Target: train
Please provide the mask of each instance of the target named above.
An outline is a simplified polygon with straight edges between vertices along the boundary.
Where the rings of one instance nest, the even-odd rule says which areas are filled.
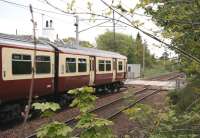
[[[118,53],[96,49],[97,48],[87,48],[79,46],[70,46],[60,41],[56,42],[52,42],[43,38],[37,39],[36,49],[35,49],[32,36],[10,35],[0,33],[0,121],[9,121],[14,119],[20,117],[27,103],[32,76],[33,66],[35,64],[35,72],[33,92],[33,102],[41,101],[55,100],[61,104],[67,102],[68,98],[67,91],[73,89],[88,86],[95,88],[97,94],[104,91],[113,92],[117,92],[123,85],[123,83],[126,78],[127,70],[127,57]],[[35,62],[32,59],[35,58]]]

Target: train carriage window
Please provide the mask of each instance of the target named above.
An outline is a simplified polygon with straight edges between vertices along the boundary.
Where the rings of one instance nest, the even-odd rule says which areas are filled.
[[[123,65],[122,61],[119,61],[118,64],[118,70],[121,71],[123,70]]]
[[[80,58],[78,60],[78,72],[86,72],[87,70],[87,66],[86,59]]]
[[[111,61],[107,60],[106,63],[106,71],[111,71]]]
[[[66,58],[66,72],[68,73],[72,73],[76,72],[76,59],[74,58]]]
[[[51,67],[51,65],[50,56],[36,56],[36,73],[39,74],[45,74],[50,73]]]
[[[12,74],[16,75],[31,74],[32,70],[32,64],[31,57],[30,55],[14,54],[12,56]]]
[[[105,61],[103,60],[99,60],[99,71],[105,71]]]

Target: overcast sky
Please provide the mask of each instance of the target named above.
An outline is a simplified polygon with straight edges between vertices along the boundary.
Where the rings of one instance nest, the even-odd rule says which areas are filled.
[[[59,38],[75,37],[75,29],[74,22],[75,24],[75,19],[74,15],[65,15],[49,6],[42,0],[6,0],[6,1],[28,6],[30,3],[35,8],[46,10],[53,11],[61,14],[56,14],[54,13],[41,11],[34,9],[34,16],[37,23],[37,27],[39,35],[41,35],[42,26],[42,13],[43,15],[44,19],[52,19],[56,34],[58,34]],[[23,7],[12,4],[7,3],[3,0],[0,0],[0,33],[15,34],[17,29],[18,34],[22,35],[25,34],[32,35],[32,25],[30,21],[31,17],[30,12],[28,7]],[[79,34],[80,40],[84,40],[89,41],[93,44],[95,44],[95,39],[101,34],[108,30],[112,31],[112,21],[104,24],[99,27],[97,27],[84,31]],[[164,51],[164,49],[162,45],[158,43],[154,40],[146,36],[141,33],[143,41],[146,40],[151,53],[155,54],[157,56],[161,56]],[[145,24],[141,28],[148,32],[160,30],[151,20],[149,17],[134,15],[133,17],[129,17],[135,20],[139,20]],[[84,21],[81,19],[87,19],[91,17],[87,15],[79,15],[80,20],[79,29],[80,31],[84,29],[105,21],[106,20],[99,20],[94,22],[92,21]],[[116,32],[123,33],[128,35],[132,35],[135,38],[138,31],[132,28],[128,27],[120,23],[116,23]],[[100,14],[107,9],[105,5],[102,4],[100,0],[93,0],[93,11]],[[86,6],[87,0],[76,0],[76,12],[82,12],[87,11],[87,4]],[[64,10],[68,9],[67,8],[67,0],[49,0],[52,4]],[[133,7],[137,4],[138,0],[123,0],[124,7],[129,8]],[[124,20],[120,16],[116,15],[116,19]],[[144,14],[142,9],[137,11],[137,13]],[[111,0],[106,0],[107,3],[111,2]],[[159,47],[154,46],[154,44],[158,45]],[[95,17],[99,19],[101,17]]]

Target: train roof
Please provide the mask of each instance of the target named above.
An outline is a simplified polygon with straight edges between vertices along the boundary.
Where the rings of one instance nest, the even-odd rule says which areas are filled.
[[[127,57],[115,52],[105,51],[106,50],[101,50],[94,48],[89,48],[78,46],[70,46],[66,44],[57,42],[51,42],[47,39],[43,38],[39,38],[38,40],[37,38],[37,49],[42,50],[54,51],[54,48],[52,47],[55,47],[60,51],[64,53],[78,54],[83,55],[97,56],[102,57],[107,57],[114,58],[127,59]],[[29,48],[33,49],[34,48],[33,41],[33,37],[30,35],[12,35],[4,34],[0,33],[0,44],[3,44],[7,46],[12,46],[24,48]]]

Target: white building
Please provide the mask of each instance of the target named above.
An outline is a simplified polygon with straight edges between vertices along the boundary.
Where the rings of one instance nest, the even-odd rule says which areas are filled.
[[[141,65],[139,64],[128,64],[127,67],[127,72],[128,70],[127,77],[129,79],[139,78],[141,75],[141,70],[140,72],[141,68]]]
[[[54,23],[53,20],[49,18],[45,18],[45,20],[43,17],[42,22],[42,37],[44,37],[50,39],[52,41],[56,40],[56,38],[57,40],[56,35],[54,27]]]

